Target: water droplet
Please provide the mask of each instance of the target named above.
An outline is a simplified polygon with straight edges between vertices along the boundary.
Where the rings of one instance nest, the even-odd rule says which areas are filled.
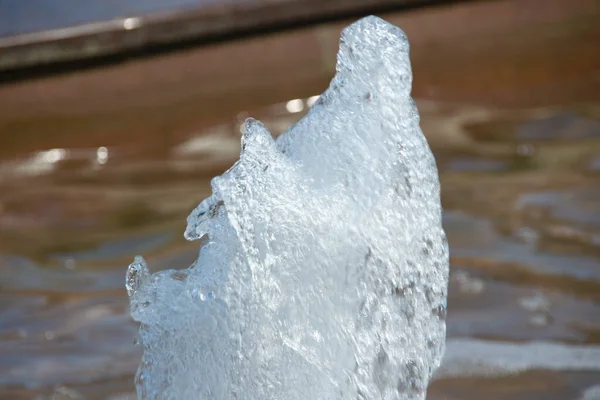
[[[423,254],[427,256],[428,256],[433,253],[434,245],[432,239],[426,238],[424,240],[424,245],[422,249]]]
[[[178,281],[184,281],[189,276],[189,272],[183,271],[175,271],[171,274],[171,278]]]
[[[408,360],[402,367],[401,372],[402,370],[401,377],[397,384],[397,391],[400,393],[409,393],[417,397],[421,397],[415,395],[422,394],[425,390],[425,385],[423,381],[422,365],[414,360]]]
[[[311,107],[319,100],[320,96],[318,95],[314,95],[316,96],[312,96],[307,99],[307,103],[308,107]]]
[[[109,153],[107,148],[102,146],[97,149],[96,156],[96,162],[101,165],[103,165],[107,163],[109,157]]]
[[[446,319],[447,309],[445,305],[441,304],[436,307],[435,306],[432,310],[433,315],[437,316],[440,320],[444,320]]]
[[[400,297],[404,297],[413,293],[414,288],[416,287],[416,282],[412,281],[407,284],[403,286],[401,286],[395,287],[394,291],[395,295]]]
[[[212,225],[212,220],[219,214],[223,202],[213,195],[202,201],[192,212],[187,219],[188,224],[184,236],[189,241],[197,240],[208,234]]]
[[[214,290],[213,291],[211,287],[203,286],[199,288],[194,288],[190,293],[190,294],[193,299],[197,299],[203,302],[214,299],[216,296]]]
[[[549,325],[550,321],[550,320],[546,314],[540,313],[539,314],[535,314],[530,318],[530,322],[533,326],[542,327]]]
[[[76,267],[76,263],[74,259],[72,258],[67,258],[66,260],[65,258],[64,264],[65,268],[69,270],[74,270]]]
[[[298,113],[304,110],[304,104],[302,100],[300,99],[295,99],[288,101],[286,104],[286,110],[290,113]]]
[[[123,28],[126,30],[130,30],[138,28],[142,25],[142,21],[140,18],[132,17],[131,18],[127,18],[123,20]]]
[[[133,296],[138,289],[147,281],[150,275],[146,262],[141,256],[136,256],[133,263],[129,265],[126,276],[126,287],[129,297]]]
[[[256,154],[264,151],[274,146],[275,142],[269,130],[259,121],[249,117],[245,122],[242,131],[242,141],[241,139],[242,148],[241,155]]]

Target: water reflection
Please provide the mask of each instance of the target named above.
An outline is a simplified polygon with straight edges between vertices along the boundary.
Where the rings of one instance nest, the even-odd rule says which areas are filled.
[[[286,104],[286,108],[289,113],[298,113],[303,111],[304,107],[304,102],[300,99],[295,99],[288,101]]]
[[[129,30],[135,29],[141,26],[141,18],[131,17],[132,18],[128,18],[124,19],[123,24],[124,29]]]
[[[105,164],[108,160],[108,149],[105,147],[99,147],[97,150],[96,155],[96,159],[97,163],[101,165]]]
[[[40,175],[52,172],[56,167],[57,163],[67,158],[68,154],[67,150],[59,148],[48,150],[40,151],[22,159],[12,160],[8,160],[0,163],[0,179],[6,179],[10,177],[20,177]]]
[[[148,254],[152,270],[188,265],[197,257],[198,247],[184,242],[182,235],[187,214],[209,191],[209,179],[229,167],[239,155],[241,122],[249,115],[262,119],[276,137],[309,110],[318,96],[301,99],[292,99],[259,109],[244,111],[172,141],[159,156],[133,156],[120,146],[84,148],[51,148],[14,160],[0,160],[0,353],[0,397],[21,398],[129,398],[140,349],[133,345],[136,329],[129,319],[124,286],[124,267],[135,253]],[[431,390],[430,398],[438,399],[468,387],[482,395],[504,379],[525,386],[537,381],[550,382],[557,377],[573,380],[575,389],[583,392],[600,374],[598,359],[600,336],[600,251],[599,188],[597,176],[590,172],[590,162],[600,151],[595,122],[578,122],[572,117],[560,117],[561,126],[545,125],[546,136],[539,136],[540,110],[507,112],[448,103],[420,102],[424,130],[437,157],[441,176],[445,210],[444,223],[451,246],[452,269],[449,300],[448,357]],[[475,390],[469,377],[483,374],[492,378],[487,385]],[[163,143],[163,135],[148,133],[146,140]],[[525,144],[535,149],[524,155],[517,149]],[[575,112],[558,109],[551,112],[564,116]]]
[[[170,0],[166,2],[162,0],[122,0],[118,2],[104,2],[85,5],[75,0],[30,0],[26,3],[17,1],[9,1],[2,4],[3,10],[0,16],[0,36],[16,35],[20,33],[40,31],[47,29],[53,29],[66,28],[73,25],[83,24],[109,20],[130,15],[146,14],[163,11],[183,11],[192,7],[197,7],[199,3],[209,3],[211,0]],[[123,24],[124,28],[129,30],[139,27],[139,18],[125,18]]]

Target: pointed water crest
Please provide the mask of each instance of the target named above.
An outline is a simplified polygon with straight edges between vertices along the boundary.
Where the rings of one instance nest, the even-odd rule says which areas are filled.
[[[252,118],[247,118],[242,128],[241,157],[254,155],[263,151],[267,151],[274,148],[275,142],[272,137],[272,136],[265,126],[259,121]]]
[[[206,237],[197,262],[187,270],[163,271],[150,276],[144,261],[138,257],[128,270],[127,285],[133,318],[141,323],[140,336],[145,353],[136,380],[139,399],[336,400],[425,399],[427,385],[443,354],[448,273],[448,248],[442,228],[439,183],[435,161],[419,126],[419,115],[410,96],[411,78],[408,41],[403,31],[378,18],[369,16],[346,28],[342,35],[335,79],[305,117],[275,141],[261,122],[248,118],[243,127],[240,160],[210,184],[214,193],[189,214],[185,237],[190,240]]]
[[[210,196],[199,204],[192,212],[187,219],[188,224],[184,234],[185,238],[190,241],[197,240],[208,234],[212,223],[212,220],[218,213],[222,203],[216,196]]]
[[[146,283],[149,279],[150,274],[146,263],[142,256],[136,256],[133,263],[128,266],[126,277],[126,286],[127,292],[130,297],[134,296],[137,290]]]

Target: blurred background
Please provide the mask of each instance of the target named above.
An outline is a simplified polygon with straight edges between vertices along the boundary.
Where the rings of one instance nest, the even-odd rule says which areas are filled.
[[[333,75],[340,30],[362,15],[375,14],[403,28],[409,37],[414,75],[414,94],[422,116],[422,127],[437,158],[441,178],[445,227],[452,251],[448,322],[448,350],[442,369],[430,388],[428,399],[600,399],[600,0],[498,0],[476,1],[362,0],[97,0],[0,0],[0,399],[134,399],[133,378],[140,354],[124,288],[125,269],[135,254],[144,254],[153,270],[188,267],[196,258],[199,244],[184,241],[185,216],[209,193],[209,179],[227,169],[239,156],[240,124],[248,115],[261,119],[278,136],[312,106]]]

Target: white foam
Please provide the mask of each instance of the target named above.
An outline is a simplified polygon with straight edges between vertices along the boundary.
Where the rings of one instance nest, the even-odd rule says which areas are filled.
[[[596,385],[591,387],[590,387],[585,390],[582,395],[581,400],[600,400],[600,385]]]
[[[419,127],[419,117],[410,93],[412,79],[405,33],[376,17],[367,17],[345,29],[341,38],[336,75],[327,91],[319,97],[306,116],[275,141],[260,122],[250,119],[245,122],[240,160],[228,171],[211,182],[213,193],[188,216],[187,239],[208,238],[195,265],[184,271],[163,271],[150,276],[143,260],[138,258],[129,269],[127,283],[133,318],[141,323],[140,337],[145,350],[136,381],[139,399],[234,399],[241,400],[424,399],[427,383],[441,360],[444,344],[449,252],[442,227],[438,176],[434,158]]]
[[[467,376],[497,376],[517,374],[524,371],[535,369],[570,371],[600,371],[600,346],[588,345],[573,345],[551,342],[540,341],[521,343],[496,342],[471,339],[448,339],[446,346],[446,351],[442,365],[436,373],[436,379]]]

